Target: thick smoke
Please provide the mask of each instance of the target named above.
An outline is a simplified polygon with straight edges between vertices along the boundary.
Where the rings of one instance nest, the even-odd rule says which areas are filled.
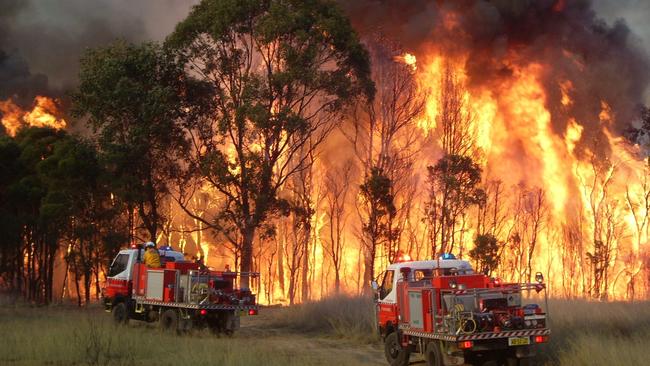
[[[24,8],[24,3],[19,0],[4,0],[0,7],[3,9],[0,13],[0,100],[4,100],[11,96],[17,97],[22,100],[26,95],[31,94],[32,90],[42,90],[47,88],[47,78],[43,75],[32,75],[25,59],[18,54],[9,50],[8,46],[10,35],[10,26],[12,19]]]
[[[35,95],[42,94],[55,96],[62,95],[76,85],[80,57],[86,48],[102,46],[117,39],[124,39],[132,41],[155,40],[163,39],[188,12],[192,4],[196,2],[192,0],[140,0],[136,1],[116,0],[0,0],[0,100],[12,97],[23,104],[30,103]]]
[[[650,65],[641,40],[634,35],[623,21],[616,21],[616,15],[628,17],[649,29],[643,22],[648,17],[640,14],[649,9],[645,2],[637,0],[594,0],[596,9],[618,14],[609,17],[607,24],[598,17],[590,0],[365,0],[339,1],[361,34],[379,30],[403,44],[405,48],[423,54],[434,48],[449,55],[470,54],[465,69],[469,72],[470,86],[498,88],[504,77],[508,76],[517,65],[533,62],[552,65],[545,77],[551,111],[559,111],[561,98],[557,85],[558,80],[572,80],[576,92],[574,109],[567,112],[587,127],[598,122],[598,114],[601,108],[600,99],[608,100],[615,112],[619,133],[635,119],[649,80]],[[136,41],[164,38],[198,0],[58,0],[0,0],[0,100],[11,96],[28,104],[35,94],[61,95],[76,85],[79,59],[85,48],[101,46],[118,38]],[[566,130],[566,117],[554,112],[554,126],[559,134]],[[507,53],[513,49],[521,56],[515,61]],[[585,127],[585,134],[599,129]]]
[[[573,117],[584,126],[583,142],[603,139],[599,116],[603,100],[610,104],[616,121],[615,131],[622,134],[638,116],[639,106],[645,102],[644,98],[650,78],[650,62],[641,40],[634,34],[622,19],[609,24],[599,18],[590,0],[468,0],[454,1],[432,0],[362,0],[340,3],[350,13],[357,28],[363,33],[379,31],[402,42],[406,48],[422,55],[434,51],[453,57],[457,55],[468,55],[465,68],[468,73],[470,87],[489,88],[498,94],[504,79],[512,75],[514,69],[534,63],[547,66],[543,76],[548,98],[547,105],[553,116],[553,127],[559,135],[566,131],[568,117]],[[562,106],[559,81],[572,81],[574,103],[568,110]],[[606,3],[612,8],[621,2],[599,0],[600,6]]]

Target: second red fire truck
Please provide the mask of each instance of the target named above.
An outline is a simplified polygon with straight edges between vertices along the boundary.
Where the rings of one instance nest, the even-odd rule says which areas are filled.
[[[499,365],[528,365],[532,362],[537,346],[548,341],[550,332],[545,311],[536,303],[525,303],[524,294],[531,293],[535,298],[546,300],[542,273],[536,273],[536,283],[503,283],[486,275],[475,273],[469,262],[457,259],[447,253],[436,260],[418,261],[404,261],[390,265],[384,273],[381,285],[373,284],[377,290],[377,321],[385,346],[385,356],[391,366],[408,366],[412,353],[422,354],[429,366],[480,364],[488,362]]]
[[[238,273],[227,271],[214,271],[192,261],[185,261],[182,253],[175,251],[170,247],[164,247],[159,250],[162,264],[162,268],[148,268],[143,264],[144,249],[139,244],[127,249],[121,250],[114,259],[110,267],[106,285],[101,291],[106,310],[112,312],[114,320],[119,323],[127,323],[130,319],[148,322],[159,322],[161,327],[166,330],[183,331],[193,328],[209,328],[216,333],[231,334],[239,328],[240,314],[256,315],[259,309],[254,295],[250,290],[236,287],[242,277],[256,277],[258,273]]]

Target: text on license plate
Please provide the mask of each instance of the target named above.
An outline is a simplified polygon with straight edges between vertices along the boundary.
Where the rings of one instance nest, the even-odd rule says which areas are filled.
[[[530,343],[530,338],[528,337],[511,337],[509,338],[508,339],[508,345],[510,346],[514,346],[529,345]]]

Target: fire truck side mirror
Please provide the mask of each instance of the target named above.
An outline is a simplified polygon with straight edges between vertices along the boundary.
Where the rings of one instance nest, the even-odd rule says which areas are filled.
[[[540,284],[544,282],[544,277],[542,273],[541,272],[537,272],[535,276],[535,278],[536,282]]]
[[[379,288],[378,283],[376,281],[372,281],[371,284],[371,286],[372,290],[376,292]]]

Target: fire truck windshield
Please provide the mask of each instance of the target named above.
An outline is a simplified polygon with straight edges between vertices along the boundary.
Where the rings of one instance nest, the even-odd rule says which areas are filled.
[[[432,275],[432,270],[416,270],[414,273],[414,277],[415,281],[419,281],[423,279],[428,278],[430,279]]]
[[[392,290],[393,286],[393,279],[394,271],[392,270],[387,270],[385,273],[380,290],[380,299],[384,299]]]
[[[108,277],[112,277],[117,275],[125,271],[126,269],[128,264],[129,256],[128,254],[119,254],[115,259],[112,264],[109,271],[108,276]]]

